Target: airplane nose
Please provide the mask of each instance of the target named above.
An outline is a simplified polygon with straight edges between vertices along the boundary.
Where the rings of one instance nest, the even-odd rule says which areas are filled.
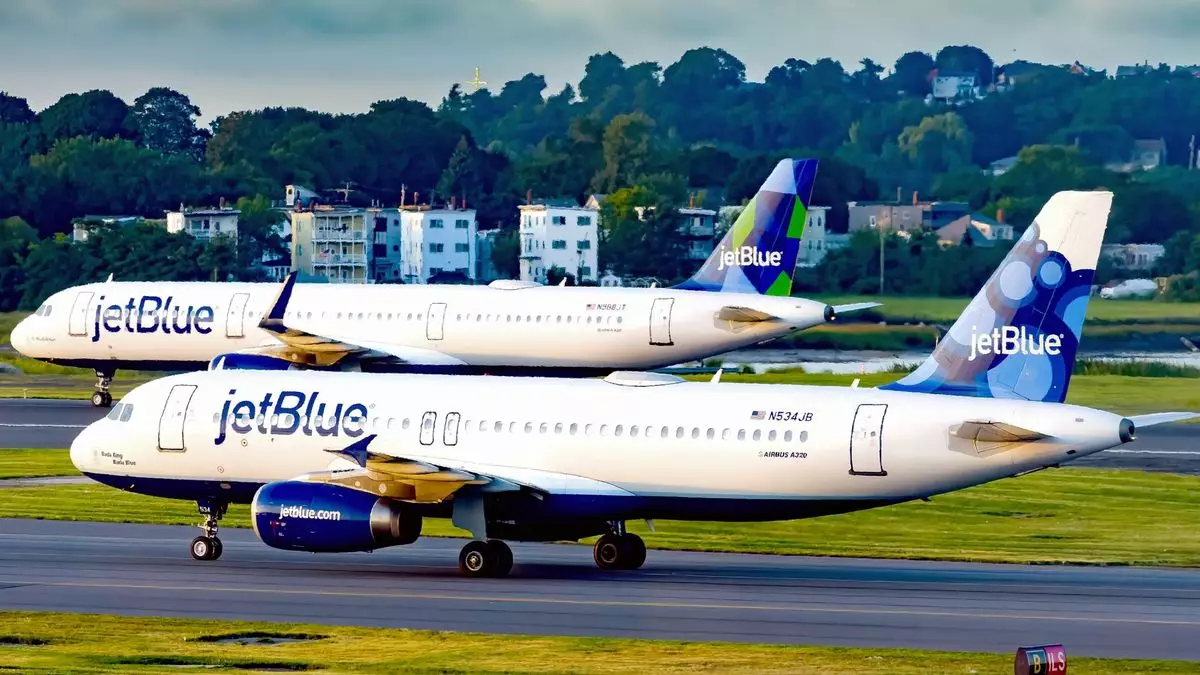
[[[72,464],[83,474],[93,469],[95,448],[92,442],[95,436],[94,426],[96,422],[84,428],[75,438],[71,445],[69,454]]]
[[[24,318],[11,330],[9,341],[14,349],[23,355],[28,356],[29,344],[29,318]]]

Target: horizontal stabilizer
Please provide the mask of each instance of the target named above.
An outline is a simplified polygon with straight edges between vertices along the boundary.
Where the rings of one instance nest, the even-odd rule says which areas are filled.
[[[778,318],[766,312],[745,307],[735,306],[725,306],[720,309],[717,315],[718,319],[723,321],[744,322],[750,323],[768,321]]]
[[[881,306],[883,303],[875,302],[862,302],[860,303],[855,303],[833,306],[835,315],[839,315],[856,312]]]
[[[1200,413],[1182,412],[1162,412],[1142,415],[1130,416],[1127,418],[1134,423],[1135,427],[1139,429],[1166,423],[1181,421],[1191,419],[1200,418]]]
[[[982,420],[971,420],[963,423],[951,431],[954,436],[970,440],[992,443],[1023,442],[1040,440],[1049,437],[1045,434],[1016,426],[1008,423]]]

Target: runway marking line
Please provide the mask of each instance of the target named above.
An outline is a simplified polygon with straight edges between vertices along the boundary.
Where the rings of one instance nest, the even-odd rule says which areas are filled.
[[[479,596],[448,594],[329,591],[274,589],[245,587],[189,586],[174,586],[147,584],[115,584],[76,582],[54,582],[7,580],[3,583],[20,584],[24,586],[41,586],[83,588],[250,593],[305,596],[408,599],[500,603],[685,609],[731,610],[868,615],[932,616],[938,617],[1062,621],[1096,623],[1135,624],[1183,626],[1200,626],[1200,621],[1046,615],[1030,614],[947,612],[937,611],[840,608],[816,607],[800,605],[781,606],[771,605],[636,601],[603,601],[521,597]]]

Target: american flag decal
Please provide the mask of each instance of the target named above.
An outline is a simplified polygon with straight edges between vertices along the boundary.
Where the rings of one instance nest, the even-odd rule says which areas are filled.
[[[757,420],[761,420],[765,419],[765,415],[766,415],[765,411],[753,411],[750,419]]]
[[[594,304],[587,304],[586,309],[589,310],[594,310],[596,307],[596,305]]]

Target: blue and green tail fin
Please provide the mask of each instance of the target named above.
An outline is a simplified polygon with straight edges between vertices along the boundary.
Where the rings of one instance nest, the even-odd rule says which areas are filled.
[[[778,296],[790,296],[802,236],[810,204],[818,163],[817,159],[785,159],[780,161],[698,272],[675,288],[686,290],[747,293]]]

